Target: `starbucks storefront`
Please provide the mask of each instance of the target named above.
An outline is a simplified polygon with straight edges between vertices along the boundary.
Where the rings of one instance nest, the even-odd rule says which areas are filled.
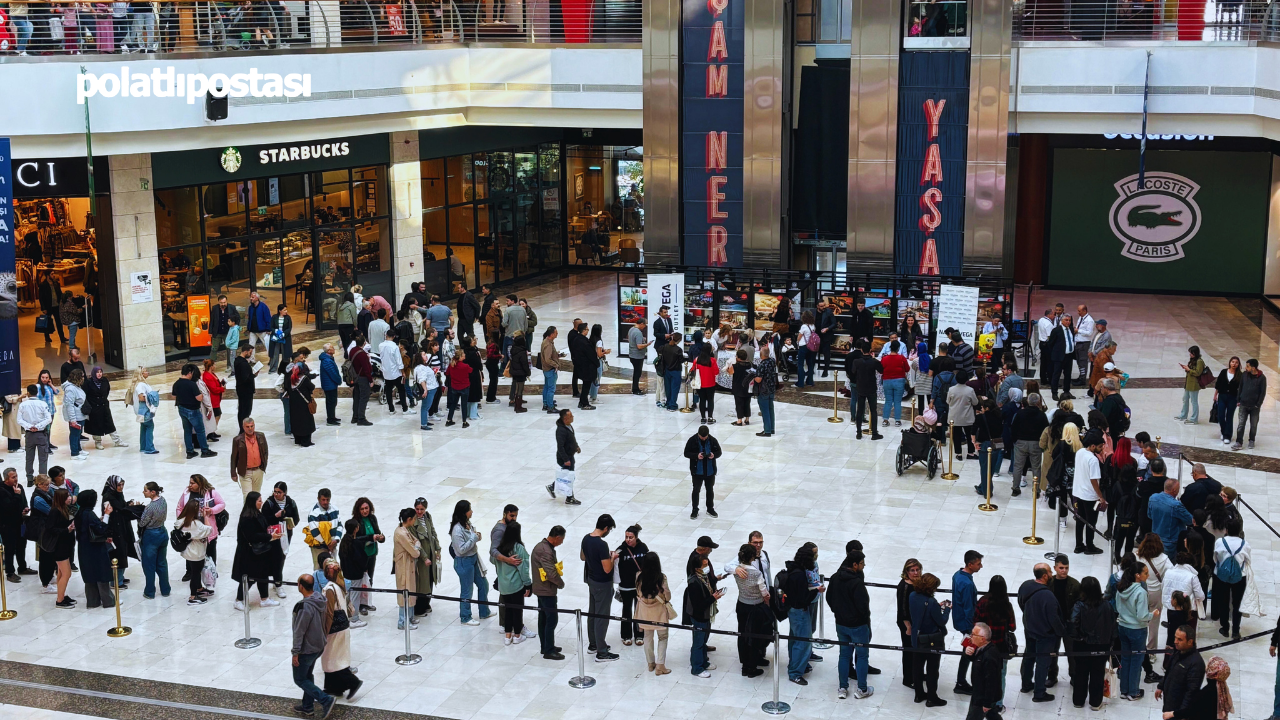
[[[392,250],[387,175],[390,148],[385,134],[263,145],[249,145],[152,154],[152,161],[166,359],[208,355],[207,308],[225,293],[231,303],[244,308],[255,291],[274,312],[279,303],[288,306],[296,332],[313,325],[318,329],[336,328],[336,308],[343,294],[360,284],[365,296],[393,297]]]

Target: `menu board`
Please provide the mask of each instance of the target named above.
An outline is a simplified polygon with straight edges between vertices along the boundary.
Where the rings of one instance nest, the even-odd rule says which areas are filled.
[[[642,321],[647,321],[648,301],[646,288],[635,285],[619,285],[618,333],[618,340],[619,346],[618,357],[626,356],[629,352],[628,333],[635,323]]]
[[[210,308],[209,295],[188,295],[187,300],[187,320],[188,344],[190,348],[205,347],[211,346],[211,336],[209,332],[210,318]]]
[[[978,308],[978,287],[942,284],[937,295],[936,321],[940,329],[954,328],[960,332],[965,342],[971,345],[975,345]]]

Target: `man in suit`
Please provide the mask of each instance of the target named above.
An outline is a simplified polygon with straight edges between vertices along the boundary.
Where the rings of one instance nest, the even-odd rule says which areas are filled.
[[[653,335],[652,346],[656,352],[661,349],[663,345],[667,344],[669,336],[674,333],[673,323],[669,316],[669,306],[664,305],[659,308],[658,316],[654,319],[652,327]],[[665,403],[665,382],[656,382],[656,392],[657,406],[662,407]]]
[[[1052,308],[1044,310],[1044,315],[1037,322],[1036,328],[1040,354],[1040,383],[1042,387],[1050,383],[1049,376],[1051,368],[1051,363],[1048,352],[1048,345],[1049,337],[1056,325]]]
[[[482,317],[480,304],[476,299],[474,294],[468,291],[464,291],[459,298],[457,305],[459,338],[466,337],[474,337],[474,324],[477,319]]]
[[[253,369],[254,346],[247,342],[240,345],[238,357],[234,360],[233,375],[236,382],[236,391],[238,400],[237,425],[241,426],[246,418],[251,417],[255,388],[255,378],[257,374]]]
[[[568,342],[572,363],[573,361],[575,382],[579,379],[583,382],[580,391],[578,409],[591,410],[596,408],[590,404],[590,392],[592,384],[596,381],[596,376],[599,360],[596,356],[595,347],[586,335],[587,323],[580,323],[568,337]]]
[[[872,313],[866,306],[866,298],[858,298],[856,302],[856,310],[853,320],[853,339],[855,347],[870,348],[874,332],[874,321]]]
[[[1064,313],[1061,317],[1059,323],[1050,333],[1046,348],[1046,355],[1050,369],[1050,381],[1052,396],[1055,401],[1059,400],[1059,380],[1061,380],[1063,391],[1061,399],[1072,399],[1071,388],[1071,360],[1074,356],[1075,342],[1072,319],[1070,315]],[[1042,357],[1042,363],[1046,362]]]
[[[38,287],[38,294],[41,312],[50,315],[61,342],[65,343],[67,339],[64,331],[59,310],[62,294],[62,290],[60,285],[51,273],[45,273],[43,278]],[[51,342],[51,333],[45,332],[46,344]]]
[[[825,299],[818,303],[819,316],[816,328],[819,334],[820,343],[819,354],[825,361],[822,377],[828,377],[828,367],[831,361],[830,353],[836,330],[836,321],[834,309],[829,301]]]

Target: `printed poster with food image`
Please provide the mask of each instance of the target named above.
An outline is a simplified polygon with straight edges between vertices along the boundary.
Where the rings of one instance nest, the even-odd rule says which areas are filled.
[[[749,292],[737,292],[719,291],[720,301],[720,308],[719,321],[721,325],[728,323],[733,329],[740,330],[749,329]]]
[[[628,335],[631,328],[638,322],[647,321],[647,292],[645,288],[637,286],[623,285],[619,287],[618,333],[619,353],[620,358],[629,351]]]
[[[210,318],[210,307],[209,296],[204,295],[200,296],[188,296],[187,300],[188,332],[189,347],[194,348],[211,346],[211,336],[209,332]]]
[[[754,310],[754,323],[753,327],[757,330],[772,331],[774,326],[773,316],[785,294],[774,294],[757,291],[754,294],[753,306]]]
[[[685,291],[684,329],[687,341],[692,341],[692,334],[696,331],[701,330],[708,336],[713,330],[715,294],[712,290],[695,287],[687,287]]]

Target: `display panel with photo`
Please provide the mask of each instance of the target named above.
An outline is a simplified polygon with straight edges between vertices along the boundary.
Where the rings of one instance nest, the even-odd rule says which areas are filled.
[[[917,322],[920,326],[921,332],[927,335],[929,330],[930,301],[900,298],[897,305],[897,326],[900,327],[908,313],[914,314]]]
[[[684,328],[686,342],[691,342],[693,333],[701,329],[707,335],[713,330],[715,293],[711,290],[695,287],[686,287],[685,292]]]
[[[734,330],[746,330],[749,326],[749,292],[735,292],[719,291],[720,303],[719,323],[722,325],[728,323]]]

